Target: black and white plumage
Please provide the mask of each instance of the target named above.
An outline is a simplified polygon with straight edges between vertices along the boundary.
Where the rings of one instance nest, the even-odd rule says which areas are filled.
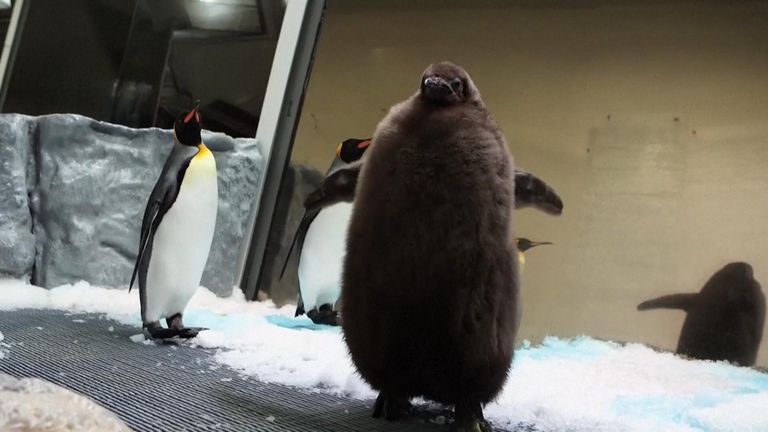
[[[295,316],[306,314],[317,324],[338,325],[338,315],[335,305],[340,295],[343,258],[346,252],[346,233],[352,210],[352,203],[340,202],[322,209],[306,210],[295,234],[281,272],[281,278],[294,248],[300,253],[298,266],[299,294]],[[335,158],[326,173],[326,177],[341,168],[360,159],[370,144],[370,138],[366,139],[349,138],[338,145]]]
[[[182,337],[194,337],[199,329],[185,328],[182,321],[183,311],[199,285],[212,242],[218,207],[218,194],[216,164],[212,152],[202,143],[200,115],[196,107],[178,118],[174,126],[174,146],[151,193],[143,217],[138,255],[129,287],[138,279],[143,327],[152,338]],[[163,329],[159,321],[165,317],[169,328]]]

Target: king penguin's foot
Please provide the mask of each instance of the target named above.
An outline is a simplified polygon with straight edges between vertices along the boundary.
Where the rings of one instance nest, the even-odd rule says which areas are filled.
[[[182,319],[182,315],[180,312],[165,319],[169,329],[173,329],[176,331],[176,335],[181,338],[187,339],[196,337],[199,332],[204,330],[208,330],[207,328],[197,327],[184,327]]]
[[[484,418],[481,405],[480,403],[457,403],[455,407],[455,420],[452,426],[452,432],[492,432],[493,430],[490,424]]]
[[[337,311],[333,310],[330,304],[324,304],[317,309],[313,309],[305,314],[316,324],[319,324],[335,326],[341,325],[340,324]]]
[[[143,327],[143,332],[146,338],[151,339],[167,339],[175,337],[179,335],[179,331],[177,329],[167,328],[169,329],[164,328],[160,325],[159,321],[155,321],[150,323],[145,323]]]
[[[411,413],[411,405],[407,397],[398,397],[387,395],[383,392],[380,392],[376,400],[374,407],[373,418],[379,418],[383,416],[385,419],[390,421],[399,419]]]

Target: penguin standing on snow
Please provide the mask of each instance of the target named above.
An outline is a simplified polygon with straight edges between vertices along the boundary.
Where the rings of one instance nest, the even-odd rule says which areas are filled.
[[[174,146],[150,195],[143,217],[138,256],[130,283],[129,291],[138,275],[142,319],[145,332],[150,338],[195,337],[201,328],[185,328],[182,321],[183,311],[199,285],[212,243],[218,207],[217,177],[216,164],[213,154],[201,141],[201,120],[197,103],[188,113],[180,115],[174,125]],[[159,322],[165,317],[168,328],[163,328]]]
[[[296,232],[281,272],[282,276],[295,245],[298,245],[299,257],[298,274],[300,291],[295,316],[306,314],[316,324],[338,325],[337,314],[334,305],[340,296],[341,278],[344,256],[346,252],[346,232],[352,212],[352,203],[341,202],[319,210],[307,210],[304,215]],[[341,168],[360,159],[371,142],[371,138],[365,139],[348,138],[337,147],[336,156],[327,172],[326,177]]]
[[[393,420],[408,414],[411,397],[420,397],[455,407],[454,431],[490,432],[492,428],[483,416],[482,406],[495,399],[505,383],[511,365],[520,313],[517,252],[511,237],[516,188],[514,166],[503,135],[482,101],[479,91],[465,70],[451,63],[432,64],[422,75],[418,92],[392,108],[375,130],[373,141],[361,164],[343,168],[322,182],[319,194],[308,197],[305,208],[321,207],[335,201],[354,199],[354,210],[350,221],[342,281],[343,335],[352,360],[361,377],[379,392],[372,415]]]

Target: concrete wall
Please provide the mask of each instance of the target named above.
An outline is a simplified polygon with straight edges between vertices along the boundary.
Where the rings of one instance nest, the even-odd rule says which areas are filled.
[[[292,159],[325,170],[337,143],[348,136],[368,137],[389,106],[416,91],[420,75],[428,63],[448,59],[467,67],[506,135],[517,163],[548,180],[565,198],[565,214],[557,219],[527,209],[516,214],[517,235],[556,242],[556,246],[530,250],[524,274],[524,311],[520,338],[537,340],[548,334],[567,336],[584,333],[599,337],[646,342],[674,349],[684,315],[674,311],[635,312],[635,305],[646,298],[677,291],[698,291],[710,275],[730,260],[746,260],[754,265],[756,277],[768,288],[768,78],[768,2],[618,1],[477,2],[471,9],[468,2],[361,2],[330,0]],[[768,367],[768,343],[764,343],[757,364]]]

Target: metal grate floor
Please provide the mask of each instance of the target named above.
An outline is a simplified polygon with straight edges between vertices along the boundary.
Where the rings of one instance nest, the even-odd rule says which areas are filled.
[[[313,393],[286,386],[264,383],[220,365],[212,359],[212,350],[172,344],[145,345],[128,340],[140,330],[118,323],[95,314],[73,314],[62,311],[40,310],[0,311],[0,330],[11,347],[0,363],[0,371],[18,377],[38,377],[87,395],[118,415],[130,427],[138,431],[330,431],[447,431],[449,427],[433,424],[430,420],[440,413],[421,412],[406,422],[388,422],[371,418],[372,401],[361,401],[320,393]]]

